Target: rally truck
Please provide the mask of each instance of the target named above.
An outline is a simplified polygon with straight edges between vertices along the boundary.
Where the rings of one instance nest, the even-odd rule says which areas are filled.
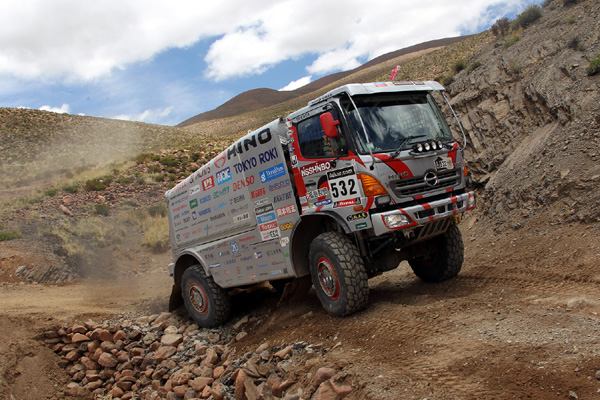
[[[312,281],[317,296],[327,313],[338,317],[364,309],[368,304],[368,279],[395,268],[406,260],[418,278],[430,282],[442,281],[456,276],[462,268],[464,249],[459,224],[462,214],[476,206],[474,192],[467,190],[469,178],[463,159],[466,137],[455,114],[457,130],[454,135],[438,105],[442,100],[451,106],[438,82],[383,82],[345,85],[314,99],[305,107],[247,134],[166,193],[173,260],[168,269],[174,280],[170,304],[171,310],[183,304],[199,326],[210,327],[223,323],[229,316],[229,291],[268,282],[275,288],[300,279]]]

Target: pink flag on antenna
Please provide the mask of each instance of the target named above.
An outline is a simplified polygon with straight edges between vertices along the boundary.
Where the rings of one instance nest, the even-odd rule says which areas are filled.
[[[400,69],[400,65],[397,65],[396,68],[393,69],[391,73],[390,80],[393,81],[397,73]]]

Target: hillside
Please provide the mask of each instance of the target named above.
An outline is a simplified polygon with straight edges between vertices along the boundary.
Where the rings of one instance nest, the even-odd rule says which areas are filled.
[[[261,109],[175,128],[22,110],[0,109],[0,202],[0,334],[0,400],[74,399],[252,399],[292,400],[503,399],[584,399],[597,397],[600,386],[600,272],[600,75],[586,71],[600,56],[600,1],[549,1],[521,28],[514,22],[506,34],[483,33],[446,46],[422,49],[377,63],[293,99]],[[299,107],[334,86],[349,82],[386,80],[396,64],[402,67],[396,79],[438,79],[446,83],[449,97],[467,133],[466,160],[478,198],[478,206],[459,224],[465,244],[465,265],[457,278],[436,285],[418,280],[407,265],[369,280],[370,300],[367,310],[342,319],[325,314],[313,291],[302,301],[277,305],[280,297],[267,285],[232,294],[233,316],[221,329],[197,329],[184,312],[166,313],[172,281],[165,270],[170,259],[163,193],[243,133]],[[69,161],[52,163],[54,153]]]
[[[397,59],[405,55],[431,49],[443,47],[469,38],[469,36],[449,38],[429,41],[382,55],[352,70],[335,73],[321,78],[293,91],[280,91],[264,88],[251,90],[240,94],[213,110],[199,114],[184,121],[176,126],[183,127],[206,121],[231,117],[256,110],[262,109],[290,100],[295,99],[300,96],[318,91],[324,87],[334,84],[344,78],[372,67],[377,67],[388,61]]]

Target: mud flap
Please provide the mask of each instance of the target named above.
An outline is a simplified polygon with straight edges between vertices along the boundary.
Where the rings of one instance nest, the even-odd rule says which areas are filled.
[[[303,300],[306,296],[312,285],[311,276],[306,274],[305,276],[295,279],[291,282],[287,284],[284,289],[283,293],[277,305],[278,307],[282,305]]]
[[[172,290],[169,301],[169,312],[171,312],[177,309],[183,305],[183,299],[181,293],[181,287],[177,285],[173,285]]]

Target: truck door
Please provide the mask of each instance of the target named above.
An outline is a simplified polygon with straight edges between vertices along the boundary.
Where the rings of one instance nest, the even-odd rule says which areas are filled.
[[[303,212],[312,212],[360,204],[361,200],[361,190],[353,160],[350,159],[346,139],[335,107],[329,107],[326,111],[321,107],[318,112],[317,110],[295,124],[298,148],[292,161],[295,179],[302,205]],[[328,132],[324,132],[323,125],[330,128]]]

